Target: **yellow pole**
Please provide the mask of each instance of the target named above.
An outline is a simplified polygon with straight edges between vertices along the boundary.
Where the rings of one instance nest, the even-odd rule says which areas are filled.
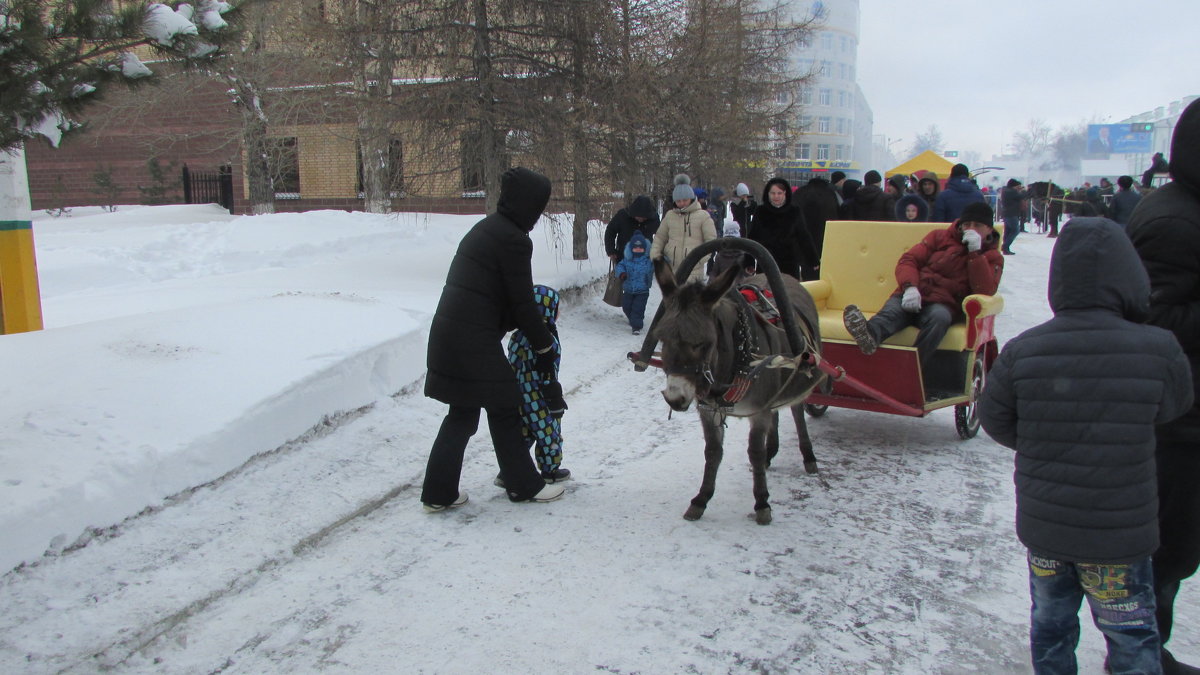
[[[40,295],[34,249],[30,202],[24,152],[21,148],[8,152],[0,152],[0,335],[43,329]]]

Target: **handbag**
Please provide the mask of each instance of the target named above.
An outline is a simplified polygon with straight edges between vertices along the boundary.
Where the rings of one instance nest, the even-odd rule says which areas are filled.
[[[602,300],[607,304],[616,307],[622,307],[622,283],[615,271],[615,263],[610,261],[610,269],[608,273],[607,283]]]

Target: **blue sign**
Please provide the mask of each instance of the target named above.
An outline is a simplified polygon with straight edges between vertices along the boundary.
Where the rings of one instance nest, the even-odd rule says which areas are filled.
[[[1150,153],[1152,149],[1152,131],[1148,131],[1142,126],[1140,131],[1137,126],[1126,123],[1120,124],[1088,125],[1087,132],[1087,154],[1127,154]]]

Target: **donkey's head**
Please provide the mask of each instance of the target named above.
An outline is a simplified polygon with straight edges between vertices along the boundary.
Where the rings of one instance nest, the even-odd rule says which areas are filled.
[[[714,383],[712,371],[716,363],[719,326],[715,314],[716,306],[733,285],[740,271],[735,265],[731,267],[707,285],[696,281],[679,286],[669,264],[658,258],[654,263],[655,275],[662,293],[663,313],[655,327],[655,335],[661,343],[663,369],[667,375],[667,387],[661,392],[669,406],[675,411],[686,411],[694,400],[703,399],[709,395]]]

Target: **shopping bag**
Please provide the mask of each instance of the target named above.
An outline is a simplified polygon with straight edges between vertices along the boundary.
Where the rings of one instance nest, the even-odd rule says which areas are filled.
[[[622,283],[615,271],[615,263],[610,263],[610,269],[608,274],[607,283],[604,294],[603,299],[605,303],[615,307],[622,307]]]

